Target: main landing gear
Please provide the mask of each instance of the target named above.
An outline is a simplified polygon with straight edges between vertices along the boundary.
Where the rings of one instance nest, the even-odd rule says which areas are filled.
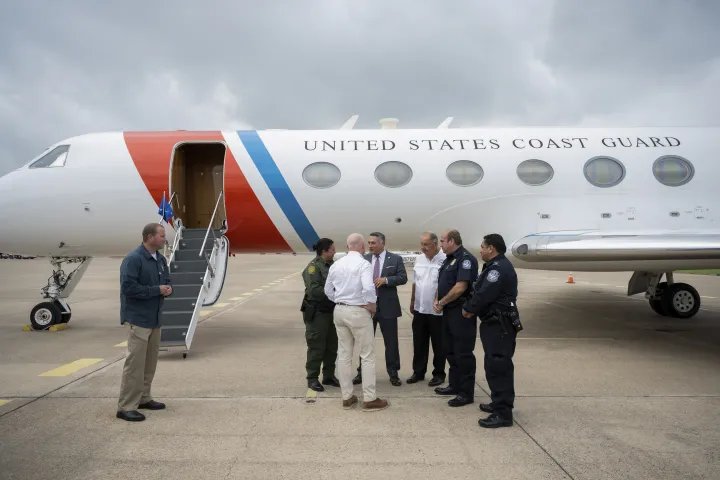
[[[700,309],[701,299],[696,289],[687,283],[675,283],[672,272],[665,273],[666,281],[661,282],[664,273],[635,272],[630,281],[628,294],[640,293],[645,289],[645,298],[649,301],[651,309],[660,315],[678,318],[689,318],[695,315]]]
[[[50,326],[69,322],[71,317],[71,309],[65,300],[72,292],[79,282],[91,262],[92,257],[51,257],[51,263],[54,271],[48,280],[48,284],[40,290],[45,301],[38,304],[33,308],[30,314],[30,322],[34,330],[44,330],[49,328]],[[65,274],[61,267],[62,263],[80,263],[70,274]]]

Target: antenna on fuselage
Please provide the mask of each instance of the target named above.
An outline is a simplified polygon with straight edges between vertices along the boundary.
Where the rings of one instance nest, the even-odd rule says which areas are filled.
[[[452,121],[453,121],[454,117],[448,117],[436,128],[441,129],[447,129]]]
[[[359,117],[359,115],[354,115],[344,123],[340,128],[342,130],[349,130],[353,129],[356,122]]]

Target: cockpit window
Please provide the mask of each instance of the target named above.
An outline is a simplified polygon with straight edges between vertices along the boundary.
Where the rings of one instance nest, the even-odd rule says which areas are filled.
[[[66,160],[69,150],[69,145],[60,145],[41,156],[39,159],[30,164],[28,168],[38,168],[61,167],[65,165]]]

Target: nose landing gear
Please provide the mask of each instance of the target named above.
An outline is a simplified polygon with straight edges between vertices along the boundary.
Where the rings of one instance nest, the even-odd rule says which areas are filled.
[[[71,309],[64,299],[68,298],[79,282],[91,262],[92,257],[51,257],[54,272],[50,277],[47,285],[41,289],[41,294],[45,300],[34,307],[30,314],[31,327],[35,330],[45,330],[54,325],[68,323],[71,318]],[[61,268],[62,263],[80,263],[77,268],[67,275]]]

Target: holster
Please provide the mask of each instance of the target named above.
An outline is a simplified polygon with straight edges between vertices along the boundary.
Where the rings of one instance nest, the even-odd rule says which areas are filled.
[[[506,309],[508,310],[501,310],[497,307],[493,307],[488,315],[482,318],[482,321],[491,323],[495,322],[499,322],[504,334],[508,333],[507,329],[507,325],[509,325],[514,329],[516,333],[522,331],[524,327],[522,325],[517,307],[513,304]]]
[[[507,312],[503,312],[503,316],[509,321],[510,325],[514,328],[517,333],[523,330],[523,327],[520,318],[519,312],[516,305],[514,303]]]
[[[311,322],[314,318],[316,311],[316,305],[310,302],[305,299],[304,298],[300,309],[303,313],[303,317],[304,323]]]
[[[505,319],[502,311],[495,307],[493,307],[486,315],[481,318],[481,322],[486,324],[499,323],[501,327],[504,334],[507,334],[507,329],[505,323],[506,319]]]

